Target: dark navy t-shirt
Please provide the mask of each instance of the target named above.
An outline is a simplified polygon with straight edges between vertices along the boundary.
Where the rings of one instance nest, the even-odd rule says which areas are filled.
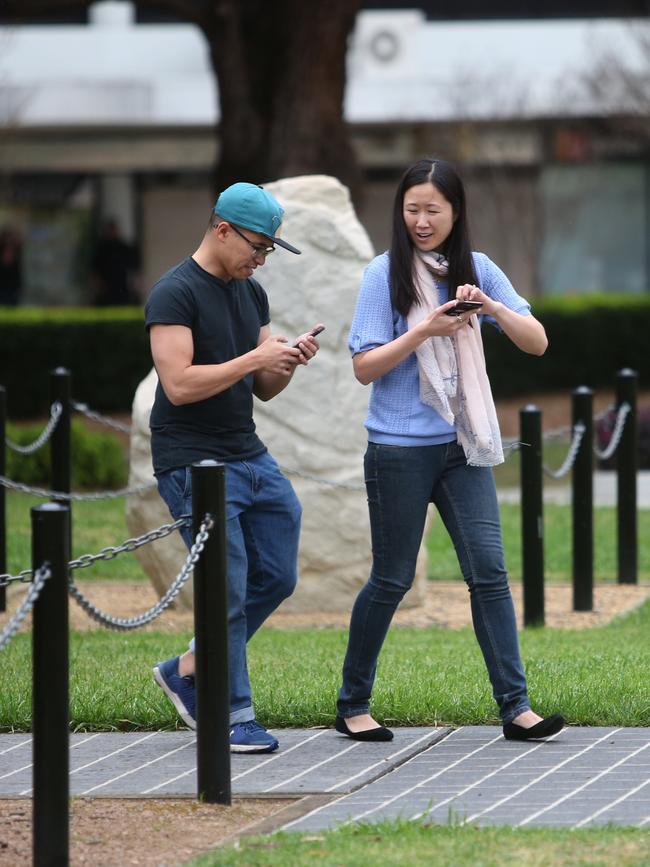
[[[153,287],[145,307],[145,321],[147,329],[156,324],[181,325],[191,328],[194,348],[193,364],[219,364],[245,354],[257,346],[260,329],[270,321],[268,300],[265,292],[255,279],[223,281],[203,269],[189,256],[165,274]],[[153,466],[156,473],[208,458],[223,461],[243,460],[265,452],[265,446],[256,434],[253,418],[253,376],[252,372],[224,391],[205,400],[175,407],[168,399],[159,381],[150,420]]]

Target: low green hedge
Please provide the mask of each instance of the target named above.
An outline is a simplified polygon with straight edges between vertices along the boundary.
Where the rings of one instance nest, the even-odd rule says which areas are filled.
[[[91,489],[96,490],[117,489],[126,486],[128,475],[125,448],[116,435],[109,432],[88,430],[80,419],[73,419],[71,423],[72,490]],[[14,481],[38,487],[50,486],[50,443],[48,442],[32,455],[24,455],[10,448],[6,448],[6,475]],[[5,434],[12,443],[23,446],[33,443],[44,427],[40,424],[17,425],[9,423]]]
[[[142,309],[138,307],[118,308],[0,308],[0,384],[8,389],[8,411],[10,418],[46,417],[50,403],[50,371],[61,365],[71,369],[73,398],[101,411],[129,411],[137,385],[151,369],[149,342],[144,326]],[[483,328],[487,365],[496,398],[543,391],[570,390],[582,384],[595,388],[612,387],[618,370],[628,366],[638,371],[640,386],[650,388],[650,352],[646,349],[650,327],[650,296],[596,295],[534,299],[533,312],[545,325],[549,338],[549,348],[542,358],[523,354],[492,327]]]
[[[152,367],[148,336],[145,330],[143,311],[138,307],[106,308],[0,308],[0,382],[7,390],[8,416],[14,420],[48,416],[50,403],[50,372],[61,365],[72,372],[72,398],[103,412],[130,411],[136,387]]]
[[[543,357],[524,354],[494,328],[484,327],[483,334],[488,370],[495,397],[506,397],[529,393],[572,389],[582,385],[594,388],[613,388],[617,371],[627,367],[638,371],[640,387],[650,387],[650,353],[647,348],[650,331],[650,296],[610,295],[541,298],[533,301],[533,313],[544,324],[550,344]]]

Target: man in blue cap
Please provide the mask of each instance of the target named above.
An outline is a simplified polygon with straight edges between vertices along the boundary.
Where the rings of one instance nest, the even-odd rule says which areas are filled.
[[[229,618],[230,741],[233,752],[270,752],[278,748],[278,740],[256,721],[246,661],[246,642],[293,589],[296,583],[301,506],[292,487],[256,433],[253,418],[253,394],[266,402],[287,387],[298,365],[306,365],[318,351],[318,343],[309,332],[300,337],[294,348],[283,336],[271,336],[268,297],[253,275],[278,245],[295,254],[301,252],[278,236],[284,210],[266,190],[251,183],[237,183],[221,192],[198,250],[166,273],[152,289],[144,310],[153,359],[159,379],[150,421],[153,465],[160,493],[175,519],[191,511],[191,463],[208,458],[226,463],[227,551]],[[188,726],[195,729],[194,640],[185,653],[155,665],[154,677]],[[182,534],[189,548],[193,541],[188,527]]]

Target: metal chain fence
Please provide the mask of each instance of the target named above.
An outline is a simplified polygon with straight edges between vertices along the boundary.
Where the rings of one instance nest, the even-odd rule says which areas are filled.
[[[34,442],[28,445],[21,445],[13,442],[9,439],[5,437],[5,443],[7,447],[16,452],[25,455],[29,455],[34,453],[40,449],[50,438],[56,427],[61,416],[63,407],[61,403],[57,401],[52,404],[50,418],[47,424],[41,433]]]
[[[69,594],[88,615],[105,627],[121,631],[127,631],[139,628],[155,620],[169,607],[189,578],[204,548],[214,524],[213,516],[206,514],[197,534],[196,538],[180,571],[166,592],[151,608],[139,615],[126,618],[115,617],[100,610],[81,592],[70,574],[69,581]],[[144,545],[167,536],[178,529],[189,525],[191,518],[187,515],[170,524],[165,524],[136,538],[129,539],[120,545],[107,547],[94,555],[86,554],[68,562],[69,570],[88,567],[99,561],[111,560],[123,552],[131,552]],[[0,650],[5,648],[37,601],[43,585],[51,573],[43,567],[35,573],[32,585],[25,599],[0,636]],[[29,568],[14,576],[6,574],[0,575],[0,587],[16,581],[28,582],[33,573]]]
[[[560,479],[569,472],[575,462],[586,428],[583,423],[577,423],[573,430],[573,435],[566,458],[558,470],[552,470],[543,464],[543,470],[546,475],[555,479]]]
[[[114,499],[141,493],[155,489],[157,485],[155,481],[128,488],[119,489],[114,491],[79,493],[70,493],[55,491],[27,485],[23,483],[16,482],[0,474],[0,484],[10,490],[33,495],[49,499],[54,498],[58,500],[73,501],[95,501],[107,499]]]
[[[184,515],[172,523],[164,524],[157,528],[147,532],[138,537],[128,539],[118,546],[108,546],[102,549],[99,553],[94,555],[86,554],[70,561],[68,565],[70,569],[85,568],[100,560],[112,560],[121,553],[128,551],[134,551],[138,548],[148,543],[165,537],[182,527],[189,526],[190,516]],[[0,574],[0,586],[5,586],[14,581],[28,582],[33,574],[31,569],[25,569],[16,575]]]
[[[620,442],[623,432],[626,420],[631,408],[630,403],[622,403],[618,410],[614,427],[608,445],[602,450],[594,444],[593,449],[594,453],[599,460],[605,461],[612,457],[616,450]]]
[[[68,493],[48,490],[20,483],[0,475],[0,485],[12,490],[41,497],[69,501],[94,501],[119,498],[147,492],[156,488],[156,482],[145,483],[131,488],[125,488],[114,491],[79,493]],[[562,426],[542,433],[542,439],[560,439],[572,431],[572,439],[566,459],[558,470],[552,470],[544,464],[543,469],[546,475],[555,479],[561,478],[569,472],[576,459],[584,432],[584,425],[579,424],[574,427]],[[632,408],[626,403],[619,408],[613,433],[608,446],[601,451],[594,443],[594,453],[600,460],[607,460],[613,455],[620,441],[627,415]],[[360,483],[339,482],[304,472],[293,467],[280,466],[281,470],[288,475],[304,479],[322,485],[352,491],[363,491],[366,487]],[[33,453],[49,439],[60,417],[62,408],[59,402],[52,404],[51,418],[43,432],[35,442],[29,446],[19,446],[7,440],[7,446],[24,454]],[[72,401],[72,407],[92,419],[123,433],[130,434],[132,428],[91,409],[84,403]],[[506,459],[525,445],[515,437],[502,440]],[[594,421],[600,421],[607,413],[600,413],[594,417]]]
[[[33,571],[32,569],[24,569],[16,575],[12,575],[5,573],[0,574],[0,588],[6,587],[11,583],[18,582],[27,583],[31,582]]]
[[[19,629],[23,621],[33,608],[46,582],[51,576],[51,572],[48,565],[44,563],[36,573],[30,588],[25,598],[10,620],[5,626],[0,634],[0,652],[6,648]]]
[[[120,631],[130,631],[141,627],[151,622],[161,615],[169,606],[187,581],[203,550],[214,522],[210,515],[206,515],[200,527],[199,531],[181,570],[166,592],[150,609],[139,615],[126,618],[115,617],[103,612],[87,599],[75,584],[71,575],[69,581],[69,592],[72,597],[89,616],[104,627]],[[79,560],[71,562],[70,567],[91,565],[86,556],[83,563]],[[133,550],[132,546],[127,548],[126,543],[113,556],[125,550]],[[94,562],[98,559],[110,559],[96,555],[90,562]]]
[[[359,491],[365,490],[365,486],[361,484],[338,482],[309,474],[303,472],[297,469],[280,465],[280,468],[284,473],[324,485],[348,490]]]
[[[89,408],[87,404],[72,400],[71,405],[74,410],[80,412],[88,418],[102,424],[119,432],[130,435],[132,430],[131,427],[101,414]]]

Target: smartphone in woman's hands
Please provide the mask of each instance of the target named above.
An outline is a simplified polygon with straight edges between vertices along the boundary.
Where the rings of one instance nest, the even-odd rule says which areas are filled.
[[[445,314],[451,316],[456,316],[463,312],[471,311],[475,312],[482,306],[482,302],[465,300],[457,300],[455,306],[450,308],[445,311]]]

